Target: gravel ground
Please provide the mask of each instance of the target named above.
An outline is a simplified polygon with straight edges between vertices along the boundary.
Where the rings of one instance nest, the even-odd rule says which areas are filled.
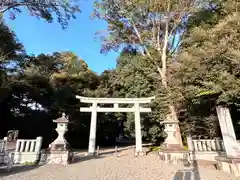
[[[153,153],[146,156],[142,156],[137,158],[133,157],[133,150],[126,150],[120,153],[121,155],[120,157],[116,157],[111,153],[100,156],[96,158],[83,157],[83,155],[79,153],[76,159],[74,163],[67,166],[66,167],[57,165],[46,165],[39,167],[30,169],[26,168],[22,170],[20,166],[19,169],[13,169],[12,174],[7,174],[0,171],[0,179],[3,180],[232,180],[240,180],[240,179],[219,171],[199,167],[198,172],[195,174],[200,174],[200,178],[193,178],[192,175],[193,175],[192,171],[186,168],[184,169],[183,165],[172,165],[163,163],[160,159],[158,155]]]

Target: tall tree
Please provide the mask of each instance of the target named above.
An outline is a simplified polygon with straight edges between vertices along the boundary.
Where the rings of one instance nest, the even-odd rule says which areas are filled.
[[[155,143],[160,141],[162,137],[162,128],[160,124],[160,120],[164,118],[163,114],[162,112],[166,109],[162,106],[166,107],[162,101],[165,101],[163,94],[160,92],[164,89],[158,87],[158,81],[157,72],[150,60],[146,57],[144,57],[134,49],[130,48],[125,48],[121,54],[117,61],[117,65],[115,71],[114,81],[112,81],[113,88],[114,86],[116,91],[117,89],[119,97],[144,97],[153,96],[157,94],[156,98],[150,106],[152,108],[152,113],[142,114],[141,117],[142,130],[143,138],[150,141]],[[125,116],[121,115],[119,119],[124,120],[125,130],[125,135],[128,135],[130,137],[134,137],[135,130],[134,127],[134,116],[130,113]],[[150,105],[145,105],[148,107]]]
[[[57,19],[58,23],[60,23],[63,28],[66,28],[68,24],[68,20],[72,18],[76,18],[75,14],[80,11],[79,7],[76,4],[77,1],[71,0],[38,0],[40,1],[34,0],[1,0],[0,5],[0,15],[2,14],[9,13],[11,19],[15,19],[16,17],[16,13],[21,13],[24,8],[28,10],[31,14],[32,15],[37,17],[38,18],[42,18],[46,20],[46,21],[50,23],[55,19]]]
[[[168,70],[169,64],[171,64],[179,42],[180,42],[179,38],[188,17],[195,9],[197,5],[195,0],[158,0],[154,1],[150,0],[104,0],[96,2],[95,16],[99,18],[104,19],[108,22],[107,34],[100,34],[101,38],[103,41],[103,52],[106,52],[112,49],[118,49],[125,45],[130,45],[136,47],[142,54],[142,56],[147,57],[154,65],[154,67],[158,73],[157,76],[159,80],[159,88],[163,87],[163,91],[168,98],[167,99],[168,107],[165,112],[174,120],[178,120],[175,101],[176,95],[169,85],[170,77],[170,73]]]
[[[186,101],[192,100],[192,107],[197,105],[199,107],[204,104],[208,109],[208,116],[212,117],[216,114],[215,110],[215,106],[219,104],[225,104],[234,109],[239,108],[240,83],[239,79],[240,67],[239,59],[240,55],[240,45],[238,41],[240,34],[239,24],[240,22],[238,17],[240,14],[240,3],[236,0],[232,0],[228,1],[219,1],[213,6],[197,14],[190,22],[199,22],[196,24],[191,24],[187,30],[186,34],[183,39],[177,62],[176,62],[172,68],[176,70],[174,74],[176,80],[178,79],[179,85]],[[214,118],[206,119],[205,124],[214,124]],[[203,107],[199,108],[197,113],[201,112],[203,115],[204,109]],[[239,127],[236,121],[234,121],[235,127]],[[208,98],[208,103],[202,103],[207,100]]]

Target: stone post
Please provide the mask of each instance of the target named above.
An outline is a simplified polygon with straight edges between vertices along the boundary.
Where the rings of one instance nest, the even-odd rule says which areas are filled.
[[[237,152],[234,150],[234,146],[236,143],[236,138],[234,130],[232,123],[231,116],[228,108],[220,106],[216,107],[218,117],[221,130],[224,143],[225,149],[227,156],[228,156],[232,157],[237,156]]]
[[[90,155],[94,155],[95,151],[96,141],[96,134],[97,118],[97,104],[95,101],[92,105],[92,112],[91,117],[90,132],[89,139],[88,154]]]
[[[42,137],[37,137],[36,140],[36,145],[35,152],[40,152],[41,150],[42,141]]]
[[[222,150],[221,145],[221,141],[220,137],[216,137],[215,140],[216,145],[216,149],[217,151],[221,151]]]
[[[188,150],[190,151],[194,151],[194,147],[192,137],[190,136],[187,137]]]
[[[139,107],[140,108],[138,103],[135,103],[134,107],[136,108],[135,113],[135,130],[136,146],[136,153],[142,153],[142,143],[141,128],[140,113]]]

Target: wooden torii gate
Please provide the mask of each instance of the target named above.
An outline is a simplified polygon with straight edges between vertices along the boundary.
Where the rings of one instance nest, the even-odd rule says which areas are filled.
[[[142,141],[141,128],[140,117],[140,113],[145,112],[151,112],[151,108],[146,108],[140,107],[140,104],[144,104],[149,103],[156,97],[142,98],[94,98],[88,97],[76,96],[77,99],[80,99],[80,102],[84,103],[93,104],[89,107],[80,107],[80,112],[91,112],[91,121],[90,130],[89,141],[88,154],[92,156],[95,152],[96,140],[96,134],[97,116],[97,112],[134,112],[135,114],[135,129],[136,149],[136,153],[142,153]],[[129,108],[125,108],[119,107],[119,104],[133,104],[133,106]],[[113,107],[99,107],[98,104],[113,104]]]

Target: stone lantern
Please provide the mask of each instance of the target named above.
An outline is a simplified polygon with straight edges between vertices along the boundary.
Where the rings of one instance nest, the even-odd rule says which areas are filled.
[[[176,136],[176,133],[178,129],[178,121],[176,121],[172,120],[168,115],[167,120],[163,121],[162,124],[164,124],[164,129],[165,127],[164,131],[167,133],[167,137],[164,142],[163,145],[164,148],[169,148],[173,149],[178,148],[182,148],[182,146],[181,141],[180,143]]]
[[[68,129],[67,126],[69,122],[67,117],[66,117],[65,113],[63,113],[61,118],[59,118],[55,120],[52,121],[56,123],[57,123],[57,127],[55,130],[57,131],[58,135],[57,139],[50,144],[49,147],[47,161],[50,164],[61,164],[66,165],[71,161],[73,157],[73,153],[71,152],[70,151],[69,145],[64,136]]]
[[[59,150],[63,151],[69,149],[69,145],[64,136],[65,134],[68,130],[67,126],[68,126],[69,121],[64,112],[61,117],[55,120],[52,121],[56,123],[57,123],[57,128],[55,130],[57,131],[58,135],[57,139],[53,142],[50,145],[50,149],[53,150]]]
[[[186,150],[184,150],[182,143],[178,137],[177,136],[178,131],[179,133],[178,121],[177,121],[170,117],[172,116],[167,116],[167,119],[161,123],[164,124],[165,130],[163,130],[167,133],[167,137],[162,145],[160,149],[159,154],[162,160],[166,161],[164,162],[172,163],[176,164],[180,159],[184,159],[185,153],[186,155]]]

